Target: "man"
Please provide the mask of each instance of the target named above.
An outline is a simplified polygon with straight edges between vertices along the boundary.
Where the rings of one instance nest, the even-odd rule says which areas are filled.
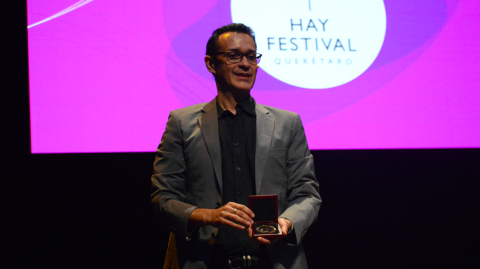
[[[217,97],[209,103],[196,105],[171,112],[163,137],[157,151],[152,179],[152,203],[159,218],[172,232],[169,248],[175,244],[179,268],[307,268],[301,240],[308,228],[316,219],[321,202],[318,192],[318,184],[314,174],[313,159],[309,151],[303,127],[298,114],[257,104],[249,94],[254,84],[261,54],[257,54],[254,36],[250,28],[242,24],[230,24],[216,30],[208,41],[205,62],[207,69],[214,76],[218,93]],[[284,238],[275,241],[253,236],[252,226],[255,213],[248,208],[248,195],[278,194],[278,220]],[[171,263],[168,252],[167,263]]]

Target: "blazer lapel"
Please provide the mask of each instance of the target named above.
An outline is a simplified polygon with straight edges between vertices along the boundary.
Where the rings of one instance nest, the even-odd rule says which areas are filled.
[[[216,98],[210,102],[203,107],[201,116],[198,119],[198,120],[207,149],[210,157],[213,164],[216,177],[219,188],[219,192],[222,196],[222,181],[221,152],[219,135],[218,126],[218,121],[216,107]]]
[[[255,108],[257,116],[256,127],[257,131],[256,142],[255,171],[256,191],[257,196],[260,190],[262,180],[265,169],[265,166],[269,151],[274,127],[274,118],[262,105],[256,104]]]

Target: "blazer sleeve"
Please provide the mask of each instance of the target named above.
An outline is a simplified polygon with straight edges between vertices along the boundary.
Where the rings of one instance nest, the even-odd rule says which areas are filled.
[[[294,231],[287,237],[287,242],[298,245],[309,227],[316,220],[322,200],[319,194],[319,185],[315,175],[313,159],[308,147],[303,125],[298,114],[296,114],[292,130],[292,134],[287,153],[288,193],[287,191],[288,200],[288,204],[287,208],[280,217],[290,220],[293,224]]]
[[[179,119],[173,110],[169,116],[166,128],[157,150],[153,168],[154,172],[151,178],[151,203],[157,216],[162,223],[168,227],[179,237],[189,240],[187,228],[190,215],[196,206],[186,203],[186,183],[185,172],[186,166],[183,151],[183,143],[182,132]]]

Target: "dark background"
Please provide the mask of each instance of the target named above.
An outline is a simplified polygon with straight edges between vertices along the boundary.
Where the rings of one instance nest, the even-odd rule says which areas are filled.
[[[2,242],[6,250],[2,254],[8,258],[9,268],[32,268],[36,267],[65,268],[162,268],[169,233],[155,221],[149,205],[149,191],[154,153],[31,155],[29,135],[28,68],[26,19],[26,3],[3,3],[2,72],[2,156],[8,159],[2,162],[2,181],[5,185],[2,197]],[[426,150],[372,150],[314,151],[315,165],[324,201],[317,222],[312,226],[304,239],[308,262],[311,268],[407,268],[414,267],[471,268],[480,266],[479,206],[480,202],[480,149],[430,149]]]

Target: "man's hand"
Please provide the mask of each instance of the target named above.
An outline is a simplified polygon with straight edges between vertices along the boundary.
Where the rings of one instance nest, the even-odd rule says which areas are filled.
[[[228,226],[242,230],[252,225],[254,216],[253,212],[247,207],[243,205],[231,202],[230,202],[225,205],[217,209],[206,209],[198,208],[194,210],[190,216],[189,222],[188,224],[189,228],[201,227],[203,226],[210,225],[217,228]]]
[[[269,245],[278,241],[278,239],[273,240],[269,240],[262,237],[253,237],[253,230],[251,226],[249,226],[247,231],[250,238],[255,242],[259,244],[262,244]],[[286,236],[288,232],[291,228],[292,227],[292,223],[288,220],[283,218],[279,218],[278,221],[283,236]]]
[[[283,218],[278,218],[278,222],[280,225],[283,236],[286,236],[288,232],[289,232],[293,225],[290,220]]]

